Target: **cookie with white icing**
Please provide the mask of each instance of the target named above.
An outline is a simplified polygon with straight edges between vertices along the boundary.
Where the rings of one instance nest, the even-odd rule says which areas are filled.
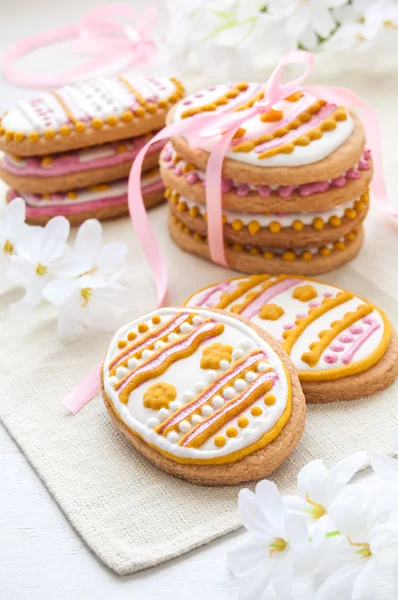
[[[81,149],[41,156],[34,156],[24,157],[5,154],[0,161],[0,177],[13,189],[31,194],[42,194],[67,191],[122,179],[128,176],[133,162],[141,148],[153,137],[152,132],[138,137]],[[143,164],[143,171],[151,169],[158,165],[160,151],[164,144],[160,141],[153,144],[146,155]]]
[[[297,370],[307,401],[316,403],[340,400],[350,400],[371,395],[392,384],[398,375],[398,346],[397,337],[387,317],[383,311],[368,301],[336,286],[315,280],[293,275],[282,275],[277,277],[265,274],[227,280],[210,286],[195,293],[186,301],[186,305],[202,308],[218,308],[246,318],[275,337],[289,355]]]
[[[292,362],[274,339],[259,328],[238,316],[211,309],[195,308],[161,308],[130,323],[116,333],[106,354],[102,370],[102,390],[105,403],[114,421],[139,452],[164,471],[193,482],[211,485],[227,485],[266,477],[290,455],[302,435],[305,418],[305,400]]]
[[[0,149],[12,155],[23,156],[42,156],[50,153],[71,150],[137,136],[163,127],[167,112],[183,95],[184,91],[181,83],[174,78],[148,77],[138,73],[129,73],[113,77],[94,79],[65,86],[55,91],[48,91],[33,99],[21,102],[4,115],[0,124]]]
[[[43,224],[53,217],[59,215],[65,216],[73,226],[78,225],[89,218],[104,220],[123,216],[128,214],[127,196],[128,178],[120,180],[56,193],[34,194],[9,189],[7,193],[7,201],[11,202],[15,197],[22,197],[26,205],[26,222],[34,224]],[[141,187],[144,201],[146,208],[150,208],[164,201],[164,186],[158,168],[156,167],[151,170],[143,172],[141,178]]]

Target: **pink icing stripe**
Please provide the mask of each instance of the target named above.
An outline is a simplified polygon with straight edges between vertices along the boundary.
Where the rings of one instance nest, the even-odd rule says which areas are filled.
[[[162,434],[165,429],[172,426],[188,417],[193,412],[206,402],[222,388],[229,381],[258,360],[262,359],[266,361],[267,357],[263,351],[259,351],[254,354],[250,355],[246,360],[230,372],[223,376],[210,387],[205,390],[196,400],[195,402],[189,404],[181,411],[177,413],[169,420],[162,425],[159,430],[159,434]]]
[[[222,282],[217,285],[206,291],[206,292],[200,300],[201,301],[194,304],[197,306],[202,306],[206,305],[206,307],[210,307],[214,306],[217,302],[211,303],[207,303],[207,300],[214,294],[218,291],[222,291],[223,292],[235,289],[233,285],[231,285],[235,282]]]
[[[132,140],[116,142],[94,148],[108,148],[114,151],[112,155],[105,157],[100,157],[89,160],[80,160],[81,151],[68,152],[53,156],[53,162],[44,168],[41,164],[41,158],[35,157],[29,157],[22,159],[26,166],[20,167],[12,163],[8,154],[4,156],[1,162],[2,169],[21,177],[28,176],[38,176],[48,178],[64,174],[86,171],[113,166],[128,162],[132,162],[146,142],[145,136],[141,136]],[[160,151],[164,144],[163,140],[152,145],[148,154]],[[132,148],[124,152],[117,152],[116,147],[122,144],[128,144]]]
[[[358,350],[371,336],[374,332],[378,330],[381,326],[380,324],[376,322],[369,327],[365,333],[356,339],[347,352],[345,352],[341,359],[343,364],[349,364]]]
[[[71,204],[65,205],[54,200],[54,205],[38,206],[29,205],[28,200],[24,197],[26,205],[26,214],[28,218],[34,218],[38,216],[45,215],[53,216],[75,214],[91,210],[99,209],[106,206],[122,204],[127,204],[127,191],[120,196],[116,197],[105,197],[101,199],[77,204]],[[163,190],[164,186],[163,182],[160,180],[142,188],[142,192],[144,196],[152,192]],[[9,196],[9,201],[21,196],[16,190],[11,190]]]
[[[181,350],[188,348],[201,333],[208,333],[209,337],[211,332],[217,324],[214,320],[210,321],[198,326],[192,333],[182,340],[178,340],[152,359],[148,359],[148,361],[132,371],[121,383],[120,387],[116,388],[118,393],[121,393],[129,383],[133,379],[138,375],[157,368],[162,363],[171,355]]]
[[[164,326],[153,331],[151,336],[146,339],[146,340],[130,349],[128,348],[119,356],[114,359],[108,366],[109,370],[110,370],[121,362],[129,358],[133,354],[137,353],[144,348],[149,344],[155,343],[157,340],[166,335],[176,328],[179,325],[186,320],[188,314],[184,314],[174,318],[166,324],[162,324]]]
[[[186,446],[194,439],[209,427],[221,417],[240,404],[244,402],[249,395],[260,386],[267,381],[271,380],[275,381],[277,379],[277,375],[273,372],[268,372],[261,375],[245,390],[234,400],[227,404],[201,423],[190,433],[186,437],[182,443],[182,446]]]
[[[316,114],[312,117],[310,121],[306,122],[296,129],[279,138],[274,139],[257,146],[254,150],[255,154],[260,154],[264,151],[280,146],[306,133],[321,123],[325,119],[329,117],[335,110],[337,106],[336,104],[327,104]]]
[[[289,289],[301,281],[301,280],[292,278],[291,279],[287,279],[280,282],[267,289],[255,299],[242,311],[241,316],[251,319],[258,314],[262,306],[267,303],[273,298],[279,294]]]

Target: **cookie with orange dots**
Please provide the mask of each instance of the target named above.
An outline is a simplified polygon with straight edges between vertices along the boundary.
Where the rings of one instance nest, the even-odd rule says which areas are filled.
[[[0,125],[0,149],[9,154],[19,156],[45,156],[50,154],[72,150],[138,136],[163,127],[167,111],[185,94],[182,84],[174,78],[148,77],[138,73],[129,73],[109,78],[100,78],[81,82],[45,92],[38,96],[26,101],[21,101],[3,116]]]
[[[294,366],[282,347],[265,331],[241,317],[213,308],[161,308],[120,328],[111,342],[102,366],[102,394],[107,408],[116,425],[141,454],[162,470],[195,483],[210,485],[229,485],[262,478],[270,474],[292,453],[303,432],[305,419],[305,401]]]
[[[297,370],[307,402],[321,403],[339,400],[351,400],[374,394],[392,384],[398,375],[398,339],[385,313],[372,303],[348,291],[327,283],[294,275],[273,276],[268,273],[249,277],[234,278],[214,284],[195,293],[186,301],[185,305],[199,308],[222,309],[250,320],[255,325],[262,328],[275,337],[289,355]]]

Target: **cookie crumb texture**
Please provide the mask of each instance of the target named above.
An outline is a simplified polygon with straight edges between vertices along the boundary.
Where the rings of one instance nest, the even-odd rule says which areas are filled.
[[[373,304],[347,291],[326,283],[293,275],[275,276],[264,274],[224,281],[199,291],[188,299],[187,306],[222,309],[243,317],[272,334],[288,354],[296,367],[308,402],[325,402],[333,400],[349,400],[373,394],[391,384],[398,375],[398,357],[397,338],[385,313]]]
[[[194,482],[215,485],[237,483],[265,477],[286,459],[300,439],[304,427],[305,403],[297,375],[289,359],[278,344],[267,334],[240,317],[212,309],[162,308],[133,322],[118,331],[110,345],[103,366],[103,393],[105,402],[115,422],[138,450],[161,469]]]

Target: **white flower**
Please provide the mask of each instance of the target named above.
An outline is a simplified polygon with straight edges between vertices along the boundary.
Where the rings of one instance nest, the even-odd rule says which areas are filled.
[[[390,483],[398,485],[398,460],[386,455],[382,455],[375,453],[370,453],[371,465],[373,469],[381,479],[388,481]],[[398,430],[393,431],[393,449],[396,455],[398,453]]]
[[[277,18],[286,19],[285,31],[287,36],[295,40],[307,49],[314,49],[318,43],[318,36],[321,38],[327,38],[335,28],[337,24],[330,9],[346,4],[346,0],[270,0],[267,5],[269,14]]]
[[[69,234],[70,225],[65,217],[57,216],[50,220],[45,227],[30,227],[16,245],[16,254],[11,256],[11,265],[7,274],[9,278],[25,287],[25,296],[18,302],[10,305],[10,310],[15,314],[23,314],[38,304],[42,299],[42,292],[47,283],[56,277],[69,277],[77,275],[80,270],[86,270],[87,266],[83,257],[72,251],[66,242]]]
[[[276,486],[273,482],[265,480],[257,484],[255,494],[246,488],[239,493],[239,513],[243,524],[252,535],[250,540],[246,541],[228,555],[228,564],[231,571],[237,576],[241,578],[240,595],[241,600],[254,600],[259,599],[272,583],[278,598],[287,599],[290,594],[296,558],[305,554],[309,547],[309,539],[308,530],[305,522],[301,517],[294,515],[289,515],[285,509],[281,496]]]
[[[392,0],[352,0],[351,5],[343,6],[335,10],[334,13],[337,20],[341,24],[333,36],[324,45],[325,49],[330,50],[344,50],[358,46],[362,50],[368,50],[373,47],[377,40],[381,38],[385,41],[392,32],[394,34],[392,40],[394,44],[394,50],[397,39],[398,19],[398,4]]]
[[[342,535],[331,543],[327,559],[333,566],[333,571],[318,589],[316,596],[316,600],[335,600],[348,592],[351,600],[359,600],[363,598],[374,599],[378,586],[380,573],[387,564],[391,551],[398,552],[398,522],[394,519],[390,519],[386,522],[387,515],[384,504],[377,496],[384,497],[385,491],[378,489],[370,497],[363,485],[353,485],[343,491],[330,510],[334,522]],[[397,583],[397,573],[395,565],[391,574],[396,585]],[[396,598],[393,594],[384,598]]]
[[[358,452],[340,461],[329,471],[321,460],[313,460],[303,467],[298,475],[298,495],[285,497],[284,502],[287,509],[293,514],[300,514],[305,517],[309,526],[312,539],[321,541],[325,535],[330,524],[329,508],[357,471],[366,465],[367,459],[366,452]]]
[[[102,248],[102,228],[99,221],[93,219],[85,221],[77,233],[74,248],[77,255],[85,257],[84,267],[78,272],[76,277],[67,279],[56,279],[48,283],[43,290],[43,296],[49,301],[59,307],[58,329],[61,336],[71,336],[80,330],[83,325],[107,331],[112,331],[120,325],[121,317],[118,310],[129,306],[129,299],[125,288],[119,281],[123,270],[127,249],[126,244],[121,242],[113,242],[106,245]]]
[[[18,242],[27,231],[28,227],[25,223],[25,204],[22,198],[16,198],[5,207],[0,222],[0,294],[6,291],[10,287],[11,282],[7,275],[9,267],[11,263],[11,257],[16,254],[16,246]]]

